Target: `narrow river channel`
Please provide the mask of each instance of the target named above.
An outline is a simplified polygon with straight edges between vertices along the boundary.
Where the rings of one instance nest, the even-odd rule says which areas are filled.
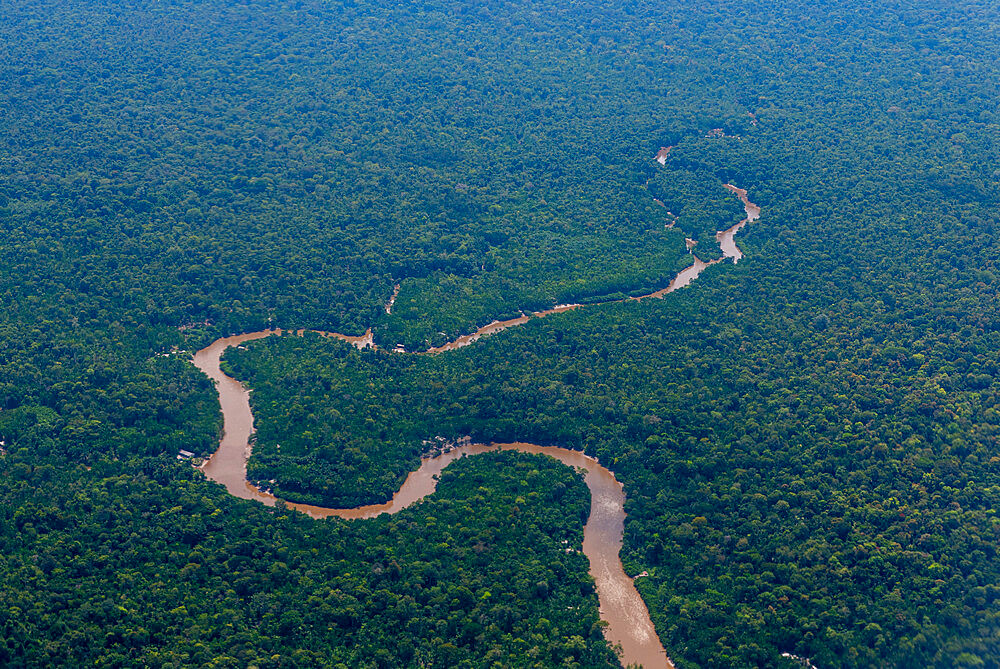
[[[512,450],[553,457],[567,465],[584,471],[584,478],[591,494],[591,509],[584,531],[583,552],[588,557],[599,600],[600,617],[608,623],[604,633],[609,642],[622,646],[621,662],[653,669],[673,668],[655,631],[646,606],[620,562],[625,516],[623,487],[610,471],[582,452],[562,448],[524,443],[473,444],[423,459],[419,468],[411,474],[389,502],[349,509],[336,509],[288,502],[288,506],[316,518],[334,516],[346,519],[366,519],[385,513],[396,513],[419,501],[435,491],[438,476],[447,465],[459,458],[499,450]],[[254,429],[248,389],[220,369],[220,358],[228,347],[278,334],[281,330],[266,330],[222,338],[194,354],[194,365],[214,381],[217,388],[224,421],[223,436],[218,449],[202,468],[208,478],[222,484],[234,496],[271,505],[278,501],[275,497],[258,489],[246,480],[246,470]],[[761,208],[748,200],[746,191],[727,184],[727,188],[743,202],[747,217],[734,226],[716,234],[724,255],[707,263],[694,256],[694,263],[678,273],[665,289],[630,300],[658,298],[690,284],[704,269],[727,258],[738,261],[743,255],[732,239],[743,226],[759,217]],[[497,321],[445,345],[425,352],[434,354],[468,345],[482,336],[525,323],[530,319],[582,307],[578,305],[560,305],[551,309],[505,321]],[[354,337],[325,332],[319,334],[342,339],[362,348],[374,346],[370,329],[365,335]],[[385,310],[390,311],[398,291],[398,286]]]

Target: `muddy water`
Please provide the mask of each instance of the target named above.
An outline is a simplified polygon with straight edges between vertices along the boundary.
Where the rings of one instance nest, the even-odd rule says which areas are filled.
[[[684,287],[688,285],[696,279],[706,267],[713,263],[706,263],[700,260],[697,256],[693,256],[693,263],[679,272],[671,281],[667,287],[646,295],[630,298],[630,300],[639,301],[647,299],[658,299],[662,298],[667,294]]]
[[[389,503],[348,509],[336,509],[292,503],[287,505],[317,518],[333,516],[348,519],[370,518],[383,513],[396,513],[434,492],[438,476],[448,464],[461,457],[497,450],[514,450],[551,456],[570,466],[582,469],[592,497],[591,512],[584,529],[583,551],[589,559],[599,598],[601,618],[609,623],[604,633],[610,642],[622,645],[622,664],[638,664],[648,669],[673,667],[657,637],[646,607],[620,562],[624,520],[624,490],[611,472],[580,452],[554,447],[516,443],[466,446],[423,461],[418,469],[411,473]],[[270,330],[222,338],[195,354],[193,363],[216,383],[224,419],[224,433],[219,448],[202,469],[209,478],[223,484],[232,495],[274,506],[278,499],[251,485],[246,479],[246,463],[249,456],[253,424],[248,391],[238,382],[221,371],[219,361],[226,348],[282,332]],[[760,207],[749,201],[745,190],[727,183],[726,187],[743,201],[747,217],[716,236],[724,255],[707,263],[693,255],[693,264],[680,271],[666,288],[631,300],[658,298],[690,284],[706,268],[727,258],[736,262],[743,257],[733,238],[742,227],[760,217]],[[531,319],[580,308],[580,304],[567,304],[505,321],[494,321],[473,333],[426,352],[438,353],[463,347],[486,335],[526,323]],[[349,336],[328,332],[317,334],[342,339],[360,348],[375,347],[371,328],[363,336]],[[398,292],[397,286],[385,310],[389,314]]]
[[[730,184],[724,184],[725,188],[738,196],[744,206],[746,217],[731,227],[716,234],[716,238],[723,253],[721,257],[705,262],[692,253],[693,263],[679,272],[670,282],[667,287],[646,295],[626,299],[639,301],[654,298],[661,298],[674,291],[689,285],[708,267],[731,258],[735,264],[744,255],[735,242],[735,235],[747,224],[758,219],[762,208],[748,200],[747,191]],[[483,337],[513,327],[525,324],[531,319],[580,308],[582,304],[562,304],[546,310],[522,315],[516,318],[492,322],[467,335],[462,336],[446,344],[428,349],[426,353],[435,354],[464,347]],[[334,333],[320,332],[325,336],[333,336],[355,344],[360,347],[369,346],[375,348],[370,328],[363,337],[351,337]],[[385,308],[389,314],[399,291],[398,284]],[[685,241],[688,251],[694,250],[695,241],[687,238]],[[397,347],[396,352],[407,352]],[[667,227],[672,227],[674,223],[669,223]]]
[[[387,315],[391,315],[393,307],[398,296],[400,289],[400,284],[396,284],[390,297],[388,301],[385,306],[385,311]]]
[[[484,336],[526,323],[532,318],[539,318],[553,314],[566,312],[584,306],[580,304],[562,304],[546,310],[535,312],[512,319],[501,321],[494,321],[471,334],[462,336],[441,346],[428,349],[427,353],[433,354],[456,349],[466,346]]]
[[[758,219],[761,211],[760,207],[748,200],[747,191],[726,183],[725,188],[736,194],[744,205],[746,217],[736,224],[729,228],[716,234],[723,256],[707,262],[700,260],[697,255],[693,255],[693,264],[680,271],[671,281],[666,288],[643,296],[635,297],[628,299],[639,301],[652,298],[662,298],[667,294],[690,284],[708,267],[729,258],[735,263],[743,257],[743,253],[735,244],[735,235],[747,224]]]
[[[738,262],[744,255],[736,245],[734,237],[745,225],[760,218],[761,208],[748,200],[747,191],[727,183],[724,187],[737,195],[743,204],[747,217],[727,230],[717,233],[716,238],[720,245],[724,258],[732,258],[734,263]]]
[[[292,503],[286,505],[316,518],[335,516],[346,519],[363,519],[401,511],[435,491],[438,477],[447,465],[459,458],[499,450],[510,450],[551,456],[567,465],[584,471],[585,482],[591,493],[591,511],[584,529],[583,551],[589,560],[599,599],[601,618],[609,623],[604,633],[609,642],[622,645],[622,664],[638,664],[648,669],[672,667],[654,629],[644,602],[623,569],[619,556],[622,545],[625,514],[623,488],[611,472],[583,453],[562,448],[522,443],[484,445],[477,444],[455,449],[435,457],[423,459],[419,468],[410,475],[388,503],[345,509],[339,509]],[[194,355],[194,364],[217,384],[224,421],[224,434],[218,449],[203,468],[207,477],[222,484],[235,496],[273,506],[278,501],[275,497],[258,489],[246,480],[246,463],[250,453],[250,438],[254,430],[248,391],[238,382],[220,370],[220,358],[226,348],[279,333],[270,330],[220,339]]]
[[[646,295],[627,298],[635,301],[660,298],[674,291],[689,285],[708,267],[728,259],[738,262],[744,255],[735,242],[735,236],[744,226],[760,218],[761,208],[748,200],[747,191],[730,184],[725,184],[725,188],[738,196],[744,206],[746,217],[731,227],[715,234],[724,255],[708,262],[702,261],[696,254],[692,254],[693,263],[680,271],[670,282],[667,287]],[[484,336],[526,323],[533,317],[541,317],[578,308],[584,305],[576,304],[567,304],[505,321],[495,321],[468,335],[463,336],[442,346],[429,349],[427,353],[438,353],[463,347]],[[693,240],[686,240],[689,250],[694,248]]]
[[[221,356],[226,348],[273,334],[270,330],[228,337],[217,340],[194,355],[194,364],[214,382],[218,391],[220,404],[224,420],[224,432],[219,447],[202,469],[207,477],[224,485],[229,493],[241,498],[248,498],[246,474],[246,461],[250,454],[249,440],[253,432],[253,420],[249,404],[249,393],[239,382],[222,372],[219,366]]]
[[[358,348],[377,348],[373,341],[373,331],[369,327],[363,335],[357,336],[344,335],[339,333],[314,330],[309,330],[324,337],[339,339],[354,345]],[[299,336],[303,336],[307,330],[301,329],[295,332]],[[281,334],[281,329],[276,329],[274,334]]]

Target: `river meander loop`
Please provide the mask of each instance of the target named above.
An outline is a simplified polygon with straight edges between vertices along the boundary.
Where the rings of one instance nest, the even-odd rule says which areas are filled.
[[[337,509],[287,502],[288,506],[316,518],[335,516],[344,519],[372,518],[382,513],[397,513],[434,492],[438,476],[447,465],[459,458],[500,450],[511,450],[552,457],[567,465],[584,471],[585,482],[591,492],[591,511],[584,529],[583,552],[588,557],[599,600],[600,616],[606,622],[605,637],[610,643],[620,645],[622,665],[637,664],[648,669],[673,668],[656,633],[645,604],[624,570],[619,555],[622,545],[625,515],[623,486],[610,471],[582,452],[556,447],[522,443],[502,444],[471,444],[422,460],[420,467],[411,474],[389,502],[348,509]],[[278,334],[281,330],[267,330],[222,338],[196,353],[193,362],[216,384],[223,416],[223,435],[219,447],[202,469],[208,478],[222,484],[234,496],[271,505],[278,501],[275,497],[258,489],[246,480],[246,469],[254,429],[248,389],[220,369],[220,358],[228,347]],[[760,207],[749,201],[745,190],[726,183],[726,188],[738,196],[744,205],[746,218],[716,235],[724,255],[707,263],[694,256],[693,264],[680,271],[665,289],[629,300],[658,298],[690,284],[705,268],[729,258],[736,262],[744,256],[734,242],[734,236],[744,226],[760,217]],[[468,345],[483,336],[525,323],[530,319],[583,307],[572,303],[506,321],[497,321],[426,353],[434,354]],[[358,338],[324,331],[319,334],[345,340],[360,348],[375,347],[370,330]],[[385,310],[390,311],[398,291],[397,286]]]

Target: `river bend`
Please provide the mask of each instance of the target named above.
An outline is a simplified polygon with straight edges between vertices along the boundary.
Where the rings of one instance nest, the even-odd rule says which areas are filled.
[[[601,618],[607,622],[605,637],[613,644],[620,644],[622,665],[637,664],[649,669],[673,668],[655,631],[644,602],[636,590],[632,579],[625,574],[619,555],[622,544],[625,515],[623,486],[610,471],[582,452],[556,447],[523,443],[471,444],[422,460],[420,467],[410,475],[387,503],[346,509],[329,508],[288,502],[288,506],[316,518],[335,516],[346,519],[372,518],[382,513],[397,513],[435,491],[438,476],[447,465],[459,458],[499,450],[514,450],[553,457],[567,465],[582,470],[591,495],[591,511],[584,528],[583,552],[588,557],[599,600]],[[221,338],[196,353],[193,361],[216,385],[224,421],[222,438],[218,449],[202,468],[207,477],[223,485],[234,496],[271,505],[278,501],[275,497],[258,489],[246,480],[246,468],[254,426],[247,388],[221,370],[220,359],[226,348],[275,334],[282,334],[280,330],[266,330]],[[746,218],[716,235],[724,255],[707,262],[693,256],[693,264],[680,271],[664,289],[629,300],[658,298],[690,284],[705,268],[729,258],[736,262],[744,256],[734,242],[734,236],[743,226],[759,217],[761,208],[749,201],[745,190],[726,184],[726,188],[738,196],[744,205]],[[468,345],[481,337],[524,323],[531,319],[583,307],[577,304],[570,304],[504,321],[496,321],[427,353],[439,353]],[[360,348],[375,347],[371,329],[363,335],[354,337],[328,332],[319,334],[345,340]],[[389,314],[398,292],[398,285],[385,309]]]

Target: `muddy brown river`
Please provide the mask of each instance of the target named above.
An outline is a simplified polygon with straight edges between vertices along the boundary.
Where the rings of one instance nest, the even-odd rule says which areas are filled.
[[[583,552],[588,557],[599,600],[601,618],[609,623],[604,633],[609,642],[620,644],[623,650],[621,658],[624,664],[638,664],[647,669],[672,667],[654,629],[644,602],[623,569],[620,559],[625,517],[623,488],[610,471],[582,452],[562,448],[524,443],[473,444],[422,460],[420,467],[411,473],[389,502],[347,509],[330,508],[287,502],[288,506],[316,518],[335,516],[346,519],[363,519],[401,511],[435,491],[438,477],[450,463],[460,458],[498,450],[510,450],[550,456],[567,465],[584,471],[584,480],[591,493],[591,510],[584,528]],[[202,468],[207,477],[225,486],[235,496],[273,506],[278,499],[254,486],[246,480],[246,465],[250,452],[250,439],[254,430],[248,390],[220,369],[219,361],[226,348],[277,333],[266,331],[221,338],[195,355],[193,362],[217,384],[224,421],[224,432],[219,448]]]
[[[435,491],[438,477],[447,465],[459,458],[499,450],[513,450],[552,457],[569,466],[582,470],[591,495],[591,510],[584,528],[583,552],[588,557],[598,596],[600,617],[608,623],[604,633],[608,641],[621,646],[622,665],[639,665],[648,669],[673,668],[656,633],[645,604],[624,570],[619,557],[624,531],[624,489],[613,473],[582,452],[562,448],[524,443],[473,444],[422,460],[420,467],[410,475],[387,503],[347,509],[337,509],[287,502],[288,506],[316,518],[335,516],[346,519],[363,519],[401,511]],[[208,478],[224,485],[233,496],[270,505],[277,503],[276,497],[258,489],[246,480],[246,468],[254,428],[248,389],[220,369],[220,359],[226,348],[281,333],[276,329],[221,338],[194,355],[194,365],[212,379],[217,388],[224,421],[223,436],[218,449],[202,468]],[[690,284],[704,269],[727,258],[737,261],[744,256],[732,239],[743,226],[759,217],[761,208],[748,200],[746,191],[727,183],[726,187],[743,201],[747,217],[734,226],[716,234],[724,255],[707,263],[694,256],[693,264],[680,271],[665,289],[629,300],[658,298]],[[531,319],[583,307],[577,304],[570,304],[504,321],[497,321],[426,353],[435,354],[465,346],[484,336],[525,323]],[[360,348],[375,347],[370,328],[363,336],[349,336],[327,332],[319,334],[344,340]],[[397,285],[386,309],[388,314],[398,293]],[[292,333],[302,336],[303,330]]]

